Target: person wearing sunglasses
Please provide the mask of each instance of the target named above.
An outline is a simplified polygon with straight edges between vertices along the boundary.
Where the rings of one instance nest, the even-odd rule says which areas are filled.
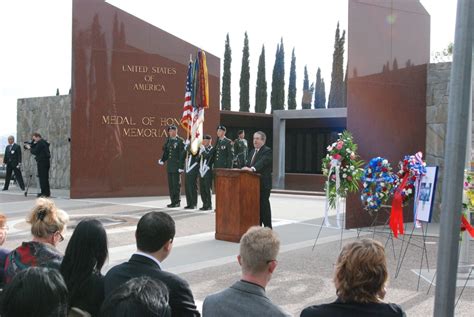
[[[63,256],[56,247],[63,241],[69,217],[66,212],[57,208],[52,200],[45,198],[38,198],[36,202],[35,206],[27,218],[27,222],[31,225],[31,232],[33,237],[31,241],[25,242],[8,254],[5,262],[4,277],[4,281],[7,285],[17,273],[29,267],[34,266],[53,268],[59,270]]]

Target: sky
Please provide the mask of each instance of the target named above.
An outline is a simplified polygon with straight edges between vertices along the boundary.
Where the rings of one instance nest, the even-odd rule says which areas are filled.
[[[239,81],[244,35],[248,31],[250,53],[250,112],[254,109],[256,79],[258,60],[263,45],[265,46],[268,95],[270,95],[271,77],[277,45],[283,37],[285,52],[285,84],[287,89],[292,48],[295,48],[297,83],[297,105],[301,107],[304,66],[307,65],[310,83],[315,81],[317,68],[321,68],[322,76],[325,80],[327,95],[329,91],[335,28],[339,21],[341,29],[347,30],[347,14],[348,0],[260,0],[218,1],[202,0],[198,2],[185,0],[162,1],[150,0],[108,0],[107,2],[124,10],[218,57],[223,61],[226,34],[229,33],[232,52],[232,110],[238,111]],[[67,94],[71,86],[71,68],[72,0],[19,0],[15,1],[0,1],[0,37],[3,42],[0,57],[3,64],[0,68],[0,137],[16,133],[16,110],[18,98],[23,98],[55,95],[57,89],[63,94]],[[440,51],[453,41],[457,0],[421,0],[431,17],[431,52]],[[190,24],[197,17],[201,17],[197,27]]]

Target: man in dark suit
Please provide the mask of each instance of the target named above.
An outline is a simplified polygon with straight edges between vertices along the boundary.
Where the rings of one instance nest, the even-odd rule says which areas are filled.
[[[269,199],[272,186],[272,151],[269,147],[265,145],[266,139],[265,132],[259,131],[254,133],[253,140],[254,149],[249,154],[246,166],[241,169],[255,172],[260,174],[260,223],[267,227],[272,228],[271,215],[271,208]]]
[[[266,295],[265,289],[271,279],[273,273],[277,266],[277,257],[279,250],[280,243],[279,239],[273,231],[268,228],[252,227],[242,236],[240,243],[240,253],[237,258],[242,270],[241,279],[228,288],[218,293],[207,296],[204,301],[203,306],[203,316],[208,317],[238,317],[242,316],[251,317],[279,317],[290,316],[279,307],[272,302]]]
[[[137,251],[132,256],[129,261],[116,266],[109,270],[104,279],[104,292],[106,298],[110,294],[117,288],[133,278],[143,276],[148,276],[165,284],[169,290],[169,301],[172,311],[172,316],[200,316],[195,304],[192,292],[188,284],[185,280],[174,274],[162,270],[161,264],[169,255],[171,251],[175,234],[175,223],[171,216],[163,212],[149,212],[139,220],[135,234],[137,247]]]
[[[18,144],[14,143],[14,137],[9,135],[8,140],[9,145],[6,146],[3,162],[3,164],[6,164],[6,177],[4,187],[2,190],[4,191],[8,190],[12,174],[14,172],[16,180],[21,189],[21,190],[25,190],[23,178],[20,170],[22,159],[21,152],[21,148]]]
[[[166,206],[172,208],[175,207],[180,207],[181,194],[180,196],[181,183],[180,176],[184,169],[185,152],[184,147],[184,140],[177,135],[177,127],[174,125],[168,127],[169,136],[163,147],[163,153],[162,157],[158,162],[159,165],[163,165],[167,161],[167,167],[169,191],[171,203]]]
[[[27,144],[25,146],[26,148],[31,150],[31,154],[35,155],[35,159],[37,163],[37,170],[40,183],[41,193],[38,194],[38,197],[50,197],[51,194],[50,189],[49,179],[50,161],[51,156],[49,148],[50,144],[42,138],[41,134],[37,133],[33,133],[31,145]]]

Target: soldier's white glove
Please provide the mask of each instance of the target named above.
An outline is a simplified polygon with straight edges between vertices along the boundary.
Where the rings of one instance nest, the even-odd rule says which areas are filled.
[[[182,169],[178,169],[179,174],[180,173],[183,173],[185,171]]]
[[[22,165],[20,162],[16,167],[18,169],[20,169]]]
[[[205,150],[205,149],[204,145],[202,145],[200,146],[200,150],[199,154],[203,153]]]
[[[164,165],[164,162],[160,159],[159,161],[158,159],[158,164],[160,165]]]
[[[190,140],[188,139],[187,139],[184,144],[187,145],[191,144],[190,143]]]

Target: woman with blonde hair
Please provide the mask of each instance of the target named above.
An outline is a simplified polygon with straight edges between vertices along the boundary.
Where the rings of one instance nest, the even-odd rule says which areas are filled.
[[[305,308],[301,313],[301,317],[310,317],[314,316],[323,317],[327,316],[336,317],[349,316],[353,317],[364,316],[391,317],[406,315],[400,306],[383,302],[388,276],[387,266],[384,248],[380,242],[370,239],[363,239],[345,245],[340,254],[337,260],[334,277],[334,281],[338,298],[335,302],[327,304],[316,305]]]
[[[5,283],[9,283],[14,276],[19,272],[29,267],[35,266],[53,268],[59,270],[63,256],[55,247],[64,240],[64,236],[69,218],[66,212],[57,208],[52,200],[45,198],[38,198],[35,206],[27,218],[27,222],[31,225],[32,241],[24,242],[9,254],[5,262],[4,279]]]

